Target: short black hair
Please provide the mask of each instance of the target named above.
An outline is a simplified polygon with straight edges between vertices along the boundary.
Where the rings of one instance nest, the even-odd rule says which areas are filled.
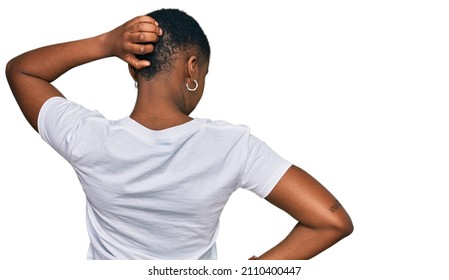
[[[178,9],[162,9],[151,12],[147,15],[156,20],[163,31],[163,35],[159,39],[154,45],[154,52],[143,55],[136,55],[140,59],[150,61],[151,65],[142,69],[135,71],[148,81],[158,74],[170,71],[176,58],[180,51],[184,51],[193,50],[199,57],[199,59],[203,59],[208,62],[210,58],[210,46],[206,35],[196,20],[185,12]]]

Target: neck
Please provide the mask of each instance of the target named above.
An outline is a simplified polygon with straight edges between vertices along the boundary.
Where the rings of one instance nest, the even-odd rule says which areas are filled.
[[[162,81],[159,79],[150,82],[144,81],[143,83],[139,83],[138,94],[135,106],[130,116],[134,120],[146,127],[153,130],[160,130],[183,124],[193,119],[186,114],[182,91],[176,88],[170,87],[170,83]]]

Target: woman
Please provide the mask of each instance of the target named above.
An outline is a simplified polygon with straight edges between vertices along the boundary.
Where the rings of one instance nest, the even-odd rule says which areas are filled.
[[[207,38],[196,21],[185,13],[175,9],[167,9],[137,17],[109,32],[91,38],[44,47],[20,55],[8,63],[6,73],[11,89],[24,115],[34,129],[73,166],[86,195],[88,232],[90,240],[88,259],[217,259],[215,242],[217,237],[219,217],[230,195],[239,187],[251,190],[297,219],[298,223],[287,237],[267,252],[254,259],[308,259],[328,248],[352,232],[352,223],[344,208],[322,185],[304,171],[280,157],[261,141],[250,134],[248,128],[205,119],[194,119],[189,116],[202,97],[209,62],[210,50]],[[51,83],[65,72],[80,65],[111,56],[116,56],[127,62],[138,91],[135,107],[129,116],[117,121],[109,121],[98,112],[89,110],[66,99]]]

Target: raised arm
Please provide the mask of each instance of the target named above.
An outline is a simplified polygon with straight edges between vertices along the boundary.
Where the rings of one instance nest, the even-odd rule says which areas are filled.
[[[109,32],[90,38],[43,47],[20,55],[8,62],[6,69],[6,75],[12,92],[18,104],[24,115],[33,128],[37,131],[37,119],[40,110],[45,101],[54,96],[64,96],[51,83],[61,75],[73,68],[83,64],[107,57],[116,56],[138,69],[148,66],[150,62],[138,60],[135,55],[148,53],[153,50],[153,45],[148,43],[156,42],[162,31],[152,17],[140,16],[131,20]]]
[[[266,198],[270,202],[288,213],[298,221],[298,223],[287,237],[277,245],[259,257],[258,259],[309,259],[333,245],[351,233],[353,229],[353,225],[349,216],[337,199],[316,180],[306,172],[295,166],[292,166],[281,179],[272,191]]]

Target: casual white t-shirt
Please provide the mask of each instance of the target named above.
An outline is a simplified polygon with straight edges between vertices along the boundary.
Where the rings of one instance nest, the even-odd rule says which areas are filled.
[[[89,110],[75,103],[60,97],[53,97],[46,102],[39,113],[38,128],[43,139],[47,142],[73,166],[85,193],[87,202],[87,227],[90,240],[88,259],[217,259],[215,243],[218,234],[219,218],[230,195],[238,188],[249,189],[261,197],[267,196],[291,164],[272,151],[266,144],[251,135],[247,127],[232,125],[226,122],[196,119],[181,125],[158,131],[150,130],[128,117],[115,121],[108,120],[98,112]]]

